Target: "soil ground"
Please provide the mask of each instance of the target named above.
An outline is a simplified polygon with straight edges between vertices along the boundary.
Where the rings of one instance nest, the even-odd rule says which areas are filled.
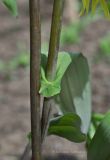
[[[25,69],[21,68],[17,68],[17,69],[9,73],[8,69],[0,73],[0,160],[15,160],[19,158],[22,153],[27,142],[26,133],[30,132],[30,113],[29,104],[30,106],[29,97],[29,68]],[[81,35],[81,39],[78,45],[67,45],[63,47],[63,49],[73,51],[81,51],[87,56],[89,63],[91,67],[92,79],[92,98],[93,110],[100,112],[105,112],[110,106],[110,65],[106,60],[102,60],[97,63],[94,63],[93,59],[99,51],[99,41],[110,29],[110,22],[102,19],[97,21],[90,24],[84,31]],[[0,60],[4,61],[8,64],[11,59],[18,54],[20,49],[25,48],[29,51],[29,26],[28,5],[26,1],[19,0],[19,10],[20,14],[17,19],[12,18],[4,8],[4,6],[0,6]],[[86,159],[86,154],[84,150],[84,144],[75,144],[61,138],[53,136],[49,136],[44,144],[44,154],[50,155],[50,159],[61,159],[72,160],[76,157],[79,159]],[[42,32],[43,30],[42,39],[43,42],[47,41],[49,37],[50,21],[51,15],[50,17],[51,5],[46,6],[42,4],[42,9],[41,7],[42,15]]]

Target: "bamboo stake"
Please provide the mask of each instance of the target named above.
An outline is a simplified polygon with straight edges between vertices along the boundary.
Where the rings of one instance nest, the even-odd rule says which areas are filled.
[[[31,125],[32,143],[32,160],[41,160],[41,131],[40,114],[40,97],[39,93],[40,79],[40,63],[41,45],[41,32],[40,15],[40,4],[39,0],[29,0],[30,16],[30,96],[31,114]]]

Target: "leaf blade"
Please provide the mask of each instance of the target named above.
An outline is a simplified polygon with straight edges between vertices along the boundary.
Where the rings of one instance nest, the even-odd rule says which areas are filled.
[[[46,79],[45,70],[44,72],[46,65],[45,66],[46,61],[45,59],[47,59],[46,55],[44,55],[42,56],[43,60],[42,58],[41,74],[41,85],[39,93],[43,95],[45,97],[51,97],[59,93],[60,93],[61,89],[61,81],[63,76],[65,72],[72,60],[71,61],[71,56],[65,52],[60,52],[58,55],[57,69],[55,78],[53,81],[49,81]]]
[[[91,118],[91,93],[90,80],[89,67],[86,58],[81,54],[77,54],[75,58],[74,55],[75,54],[70,53],[71,57],[72,55],[73,60],[72,62],[67,69],[62,79],[61,86],[61,91],[59,95],[55,96],[54,101],[55,99],[55,101],[59,107],[59,108],[63,115],[64,114],[68,112],[77,113],[80,117],[82,121],[82,131],[83,129],[84,133],[87,133],[89,126]],[[88,114],[85,114],[86,113]]]
[[[101,160],[106,160],[110,159],[110,113],[109,113],[106,115],[105,116],[98,127],[94,136],[89,146],[88,153],[87,152],[88,160],[97,160],[97,158]]]
[[[50,121],[50,125],[48,130],[48,134],[51,135],[51,134],[59,136],[67,139],[68,140],[75,142],[81,142],[85,141],[86,137],[85,134],[82,133],[80,129],[81,123],[81,121],[78,115],[71,113],[67,113],[69,114],[66,114],[57,118],[54,119]]]
[[[16,0],[2,0],[3,3],[8,9],[12,14],[12,15],[16,17],[17,15],[18,17],[18,12]]]

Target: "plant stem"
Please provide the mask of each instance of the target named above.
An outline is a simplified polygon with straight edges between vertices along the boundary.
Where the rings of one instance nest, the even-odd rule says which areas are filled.
[[[40,79],[40,63],[41,45],[41,32],[40,15],[40,4],[39,0],[29,0],[30,14],[30,94],[31,112],[31,125],[32,143],[32,160],[41,160],[41,131],[40,114],[40,97],[39,93]]]
[[[46,69],[46,76],[49,81],[55,80],[54,79],[56,72],[57,60],[59,48],[60,38],[60,36],[62,20],[64,1],[65,0],[54,0],[53,10],[52,19],[51,30],[50,39],[49,48],[48,59]],[[41,128],[42,134],[42,142],[43,140],[44,139],[47,132],[48,127],[49,123],[49,120],[51,108],[51,98],[45,98],[44,101],[44,103],[42,115],[42,119],[41,124],[42,124]]]
[[[54,0],[53,11],[52,18],[51,31],[50,38],[49,49],[48,58],[46,71],[46,75],[48,80],[53,80],[55,76],[57,61],[58,53],[59,49],[60,37],[61,28],[63,11],[64,5],[64,0]]]
[[[26,146],[24,151],[21,157],[20,156],[20,160],[28,160],[30,156],[31,146],[30,141]]]

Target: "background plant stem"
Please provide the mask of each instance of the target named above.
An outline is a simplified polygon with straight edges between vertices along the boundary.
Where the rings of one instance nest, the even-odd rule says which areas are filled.
[[[31,124],[32,142],[32,160],[41,160],[41,131],[40,114],[40,97],[39,93],[40,75],[40,63],[41,45],[41,32],[40,15],[40,4],[39,0],[29,0],[30,16],[30,94],[31,112]]]
[[[46,76],[49,81],[50,81],[54,80],[56,72],[57,60],[59,48],[60,39],[60,35],[62,23],[62,19],[64,4],[64,0],[54,0],[53,8],[52,19],[51,30],[50,39],[49,48],[48,59],[46,69]],[[43,140],[44,139],[47,132],[49,121],[49,117],[51,110],[51,98],[45,98],[44,101],[44,103],[42,115],[42,119],[41,124],[42,124],[41,128],[42,132],[42,142]]]

